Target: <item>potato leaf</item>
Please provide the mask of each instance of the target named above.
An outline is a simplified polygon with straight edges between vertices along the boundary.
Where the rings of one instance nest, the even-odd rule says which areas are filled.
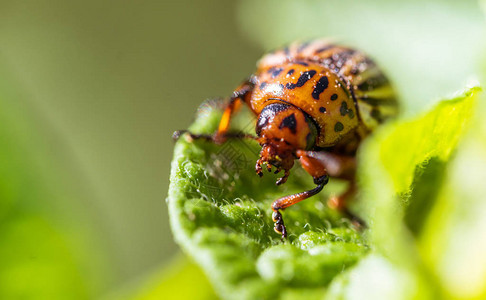
[[[375,266],[389,274],[403,274],[390,278],[406,290],[408,281],[419,285],[428,281],[396,266],[416,266],[408,262],[414,258],[401,258],[409,253],[408,233],[401,235],[406,229],[404,218],[406,211],[419,196],[413,194],[414,179],[423,176],[422,167],[435,158],[439,161],[436,172],[443,173],[442,163],[447,162],[465,128],[478,88],[473,88],[455,99],[443,102],[427,114],[411,120],[396,121],[386,125],[366,142],[359,157],[361,162],[359,171],[362,199],[358,205],[359,213],[367,220],[370,230],[364,233],[355,231],[346,218],[329,209],[325,203],[330,194],[343,188],[333,180],[323,193],[286,210],[283,215],[290,233],[288,241],[282,242],[273,229],[270,205],[277,197],[312,187],[310,176],[297,167],[284,187],[276,187],[273,183],[276,177],[268,173],[261,180],[252,170],[258,151],[258,144],[234,139],[220,146],[201,140],[191,141],[183,136],[176,144],[172,168],[168,202],[174,236],[183,249],[203,268],[218,294],[224,298],[254,298],[287,297],[322,298],[331,282],[331,296],[346,295],[347,287],[356,285],[352,278],[361,278],[360,274],[373,278]],[[222,110],[216,101],[202,104],[191,131],[203,133],[214,133]],[[248,131],[255,125],[249,114],[241,114],[233,126],[236,130]],[[361,260],[358,267],[340,276],[343,272]]]
[[[284,187],[276,187],[274,183],[277,177],[267,173],[262,180],[255,173],[253,168],[258,152],[258,144],[237,140],[231,141],[219,146],[203,141],[191,141],[181,138],[176,144],[168,199],[172,226],[175,238],[187,253],[203,268],[219,294],[226,298],[249,298],[262,297],[266,298],[295,293],[309,297],[313,295],[322,295],[323,289],[338,273],[352,265],[368,251],[362,235],[352,229],[348,221],[334,211],[328,209],[324,202],[330,194],[326,193],[288,209],[284,213],[285,222],[290,233],[288,242],[282,242],[279,235],[274,232],[270,206],[273,200],[282,195],[300,191],[312,187],[311,178],[300,169],[295,170]],[[203,105],[191,129],[196,132],[213,133],[222,112],[214,103]],[[251,126],[254,122],[248,114],[243,114],[234,126],[242,131]],[[331,185],[327,191],[339,189],[338,185]]]
[[[364,144],[360,157],[359,177],[361,181],[361,197],[358,210],[370,225],[369,244],[373,247],[372,254],[361,260],[355,268],[334,281],[327,299],[375,299],[379,298],[408,299],[444,299],[452,285],[442,285],[437,281],[437,277],[446,277],[450,280],[452,272],[444,272],[443,266],[437,266],[439,262],[443,264],[446,256],[449,266],[462,266],[465,259],[458,255],[447,255],[443,252],[449,246],[455,249],[462,248],[460,239],[443,238],[456,224],[469,223],[459,218],[452,208],[451,202],[456,204],[457,193],[451,193],[448,171],[449,162],[473,115],[479,88],[471,88],[453,99],[441,102],[432,110],[411,120],[396,121],[384,127]],[[482,228],[468,229],[478,234]],[[483,207],[477,201],[475,208]],[[464,204],[463,211],[468,211]]]

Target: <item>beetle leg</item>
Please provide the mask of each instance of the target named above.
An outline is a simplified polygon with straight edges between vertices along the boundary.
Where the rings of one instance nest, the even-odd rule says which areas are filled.
[[[272,205],[273,215],[272,213],[272,218],[275,223],[274,230],[278,233],[282,235],[282,239],[287,237],[287,232],[283,220],[282,216],[279,210],[284,209],[290,206],[308,198],[319,193],[328,182],[329,180],[329,175],[325,175],[321,177],[315,177],[313,182],[317,185],[314,189],[291,195],[286,196],[282,198],[275,200]]]
[[[174,141],[177,141],[183,134],[187,134],[191,140],[200,139],[206,140],[208,141],[215,142],[215,135],[205,134],[194,134],[187,130],[179,130],[174,132],[172,137]],[[250,134],[240,133],[225,133],[224,136],[225,139],[235,138],[236,139],[242,139],[246,138],[256,140],[259,138]]]
[[[224,143],[228,138],[248,138],[256,140],[258,138],[250,134],[240,133],[228,133],[231,118],[234,112],[240,108],[242,100],[243,102],[248,103],[248,98],[254,86],[250,78],[241,84],[233,93],[229,101],[226,105],[221,119],[217,131],[213,135],[207,134],[194,134],[186,130],[181,130],[173,132],[173,139],[175,140],[179,139],[181,135],[187,133],[191,139],[202,139],[220,144]]]
[[[328,174],[331,176],[349,181],[349,187],[343,194],[331,198],[328,202],[329,206],[340,211],[353,221],[357,227],[364,227],[365,223],[357,216],[352,213],[348,208],[348,202],[356,192],[356,184],[355,180],[356,166],[356,159],[352,156],[344,156],[322,151],[308,151],[298,150],[296,153],[300,160],[303,167],[306,171],[314,177],[324,173]]]
[[[323,151],[311,151],[297,150],[296,154],[300,159],[302,167],[313,177],[318,177],[327,174],[333,177],[350,180],[354,180],[356,167],[356,160],[354,156],[345,156]]]
[[[276,185],[280,185],[285,183],[290,174],[290,170],[285,169],[287,170],[283,171],[285,172],[283,177],[279,178],[276,183]]]
[[[218,127],[217,131],[213,137],[213,141],[219,144],[224,143],[228,137],[228,132],[232,115],[236,111],[241,107],[241,102],[248,102],[248,97],[251,93],[253,89],[254,85],[251,81],[251,79],[248,79],[237,88],[233,93],[224,111]]]
[[[356,184],[355,180],[351,180],[348,187],[346,191],[340,195],[331,197],[328,201],[328,206],[334,209],[341,211],[346,217],[350,219],[355,226],[359,228],[363,228],[366,227],[366,223],[359,217],[350,211],[347,205],[352,198],[356,193]]]

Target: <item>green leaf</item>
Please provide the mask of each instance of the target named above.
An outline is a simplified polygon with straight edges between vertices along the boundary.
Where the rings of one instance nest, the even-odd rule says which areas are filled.
[[[225,298],[288,297],[322,298],[331,282],[331,295],[348,298],[349,287],[366,287],[353,281],[359,278],[365,282],[377,279],[373,270],[389,275],[399,289],[406,291],[404,298],[416,296],[417,289],[424,287],[424,295],[436,295],[435,286],[422,270],[423,266],[413,255],[415,247],[404,218],[409,203],[419,202],[420,197],[413,193],[414,179],[427,175],[424,169],[428,162],[438,161],[435,172],[443,173],[442,163],[446,163],[454,150],[470,116],[478,88],[472,88],[454,99],[442,102],[430,112],[411,120],[401,120],[387,124],[366,142],[359,157],[360,161],[359,175],[362,198],[357,207],[370,226],[369,237],[353,230],[345,218],[326,207],[325,202],[329,195],[343,188],[333,180],[322,194],[300,203],[285,211],[284,217],[290,233],[289,241],[283,243],[273,231],[270,203],[279,196],[303,190],[312,186],[309,176],[299,168],[295,169],[285,187],[276,187],[273,183],[277,177],[265,174],[263,180],[254,175],[253,164],[257,157],[258,144],[234,140],[219,146],[203,141],[191,141],[181,138],[176,145],[172,168],[168,202],[174,236],[183,249],[203,268],[219,295]],[[195,122],[190,129],[196,132],[213,133],[221,115],[219,104],[211,103],[202,106]],[[242,113],[232,127],[237,130],[250,131],[254,121],[248,113]],[[361,260],[360,264],[349,272],[342,272]],[[365,256],[371,249],[373,256]],[[428,219],[428,213],[420,218]]]
[[[373,248],[373,254],[361,261],[357,267],[334,282],[328,299],[376,299],[377,295],[399,299],[433,299],[446,297],[447,287],[436,280],[437,276],[448,276],[444,272],[433,275],[437,268],[435,262],[427,261],[426,257],[432,258],[431,253],[442,254],[445,247],[438,247],[439,243],[431,243],[444,234],[444,225],[453,226],[448,219],[440,219],[455,212],[442,207],[451,200],[450,184],[446,182],[448,175],[448,164],[473,115],[479,88],[471,88],[453,99],[440,102],[432,111],[411,120],[396,121],[385,126],[363,145],[360,157],[359,175],[362,195],[359,204],[359,210],[370,226],[370,243]],[[449,261],[455,266],[462,259],[448,255]],[[455,239],[456,247],[461,244],[460,239]],[[481,229],[469,229],[480,234]],[[441,216],[437,215],[437,210],[442,211]]]
[[[285,211],[284,216],[289,233],[289,242],[282,243],[279,235],[273,231],[270,204],[279,196],[303,190],[312,186],[311,177],[298,168],[294,169],[285,187],[275,187],[276,176],[267,173],[262,180],[255,173],[253,168],[258,152],[258,145],[237,140],[228,142],[221,146],[202,141],[191,142],[182,138],[176,143],[169,193],[169,207],[172,227],[176,240],[205,271],[219,294],[226,298],[249,298],[262,297],[266,298],[295,293],[303,293],[308,296],[319,295],[334,276],[355,263],[368,250],[363,237],[352,229],[348,221],[334,211],[328,209],[325,203],[330,191],[342,188],[339,184],[330,185],[326,192]],[[222,111],[214,105],[203,104],[197,119],[191,128],[196,132],[214,133]],[[254,121],[249,114],[242,113],[235,122],[235,129],[250,129]]]
[[[486,299],[486,293],[486,231],[486,202],[484,198],[484,179],[486,175],[486,122],[483,116],[486,111],[486,100],[483,94],[469,131],[461,145],[454,160],[449,166],[445,175],[444,184],[435,201],[435,205],[430,210],[429,218],[424,222],[423,229],[417,243],[418,248],[423,257],[426,265],[436,277],[439,284],[448,296],[455,299]]]
[[[88,215],[82,206],[87,206],[81,199],[88,199],[78,170],[72,166],[72,160],[59,154],[64,152],[59,150],[63,143],[39,114],[19,91],[2,69],[0,75],[0,178],[0,299],[83,299],[92,298],[99,294],[111,277],[111,266],[100,246],[104,244],[95,233],[92,216]]]
[[[198,266],[191,262],[185,257],[181,255],[177,255],[168,266],[164,265],[161,269],[130,284],[124,284],[121,289],[117,290],[102,298],[106,300],[116,300],[127,299],[140,300],[160,299],[169,300],[192,300],[215,299],[216,297],[210,284]]]
[[[367,210],[367,215],[373,227],[373,235],[376,245],[388,245],[391,231],[397,230],[397,235],[402,223],[401,213],[406,215],[406,221],[412,229],[413,223],[421,221],[414,213],[421,210],[429,199],[423,197],[429,193],[436,194],[441,182],[437,177],[444,173],[444,167],[457,145],[466,127],[472,116],[476,96],[480,89],[476,87],[467,90],[453,99],[439,103],[434,109],[421,116],[411,120],[394,121],[376,132],[373,138],[366,141],[362,150],[360,158],[359,176],[363,190],[362,204]],[[408,209],[402,212],[397,206],[401,204]],[[393,195],[401,195],[401,202]]]

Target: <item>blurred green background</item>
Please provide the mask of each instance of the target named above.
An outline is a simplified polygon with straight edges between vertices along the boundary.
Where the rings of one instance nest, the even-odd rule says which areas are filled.
[[[26,215],[31,219],[41,218],[65,247],[63,255],[76,257],[54,257],[46,263],[72,264],[71,270],[83,284],[93,285],[85,290],[100,295],[134,280],[165,265],[177,251],[170,232],[166,204],[170,161],[173,148],[172,131],[188,127],[198,105],[208,97],[228,95],[236,85],[254,69],[255,61],[263,51],[238,33],[235,17],[236,1],[151,1],[135,2],[103,1],[0,1],[0,89],[3,143],[10,149],[3,149],[2,186],[7,194],[2,200],[0,216],[2,237],[20,238],[12,226]],[[11,241],[8,255],[15,256],[19,248],[32,248],[29,254],[36,258],[18,257],[2,257],[13,262],[11,267],[0,270],[6,277],[21,263],[38,264],[44,254],[30,238],[43,240],[51,238],[51,233],[42,231],[35,223],[22,224],[26,240]],[[48,276],[53,272],[62,277],[68,272],[58,270],[32,270],[38,276]]]
[[[0,0],[0,131],[2,164],[0,168],[0,296],[32,298],[88,298],[111,294],[140,284],[152,274],[157,274],[178,254],[170,232],[165,201],[173,146],[171,132],[188,127],[198,105],[207,98],[229,95],[234,87],[254,70],[257,59],[267,50],[293,40],[333,35],[372,54],[394,81],[404,104],[404,114],[412,114],[431,106],[434,101],[461,88],[480,71],[485,39],[484,16],[477,1],[350,1],[209,0],[205,1],[58,1],[54,0],[16,1]]]

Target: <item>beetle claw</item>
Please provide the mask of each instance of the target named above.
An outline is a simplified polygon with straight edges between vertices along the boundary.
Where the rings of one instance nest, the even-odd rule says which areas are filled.
[[[285,170],[284,176],[278,179],[276,183],[276,185],[280,185],[285,183],[287,181],[289,174],[290,176],[290,172],[289,170]]]
[[[283,240],[287,237],[287,233],[281,213],[277,210],[278,211],[274,211],[272,215],[272,220],[275,222],[274,227],[275,232],[282,235],[282,240]]]

